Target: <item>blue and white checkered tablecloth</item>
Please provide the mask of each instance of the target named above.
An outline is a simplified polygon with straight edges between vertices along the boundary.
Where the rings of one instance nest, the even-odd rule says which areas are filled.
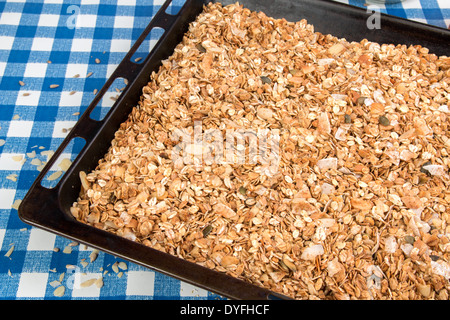
[[[67,133],[92,100],[96,90],[100,89],[165,0],[109,0],[105,1],[95,0],[9,0],[0,2],[0,289],[0,300],[39,299],[218,299],[222,297],[207,291],[102,252],[91,262],[91,257],[96,253],[93,249],[23,223],[17,215],[17,206],[37,176],[43,164],[58,147]],[[450,0],[408,0],[401,4],[380,6],[381,12],[446,28],[450,23]],[[66,149],[65,154],[69,160],[83,146],[75,142]],[[154,38],[140,48],[142,56],[155,42],[158,35],[154,33]],[[338,0],[364,8],[364,0]],[[175,0],[169,9],[169,13],[177,10],[184,1]],[[105,108],[112,104],[108,99],[103,99]],[[66,163],[58,163],[62,168]]]

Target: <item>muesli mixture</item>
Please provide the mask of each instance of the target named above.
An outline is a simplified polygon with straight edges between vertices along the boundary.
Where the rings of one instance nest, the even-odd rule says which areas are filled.
[[[78,220],[157,249],[297,299],[449,299],[450,259],[450,127],[450,57],[432,55],[425,47],[373,43],[369,41],[353,42],[316,32],[307,21],[290,22],[246,9],[237,4],[227,6],[208,4],[190,27],[180,44],[143,89],[141,100],[117,132],[109,150],[93,172],[81,173],[82,189],[70,212]],[[268,139],[258,139],[267,156],[238,162],[235,154],[224,160],[218,147],[227,133],[243,130],[259,137],[264,128]],[[211,142],[192,143],[179,137],[195,137],[195,123],[201,132],[219,133]],[[249,145],[250,135],[236,144],[227,143],[227,150],[244,151],[244,155],[255,155]]]

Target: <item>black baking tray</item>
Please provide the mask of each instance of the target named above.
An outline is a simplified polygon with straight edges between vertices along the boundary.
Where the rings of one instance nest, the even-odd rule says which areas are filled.
[[[202,0],[187,0],[176,15],[167,14],[166,10],[170,4],[168,0],[162,6],[133,46],[101,89],[52,157],[40,173],[23,200],[18,210],[20,219],[28,224],[87,245],[113,255],[192,284],[230,299],[249,300],[289,299],[282,295],[171,255],[153,249],[105,231],[78,222],[71,215],[69,209],[78,196],[81,185],[79,177],[79,171],[91,172],[95,168],[110,146],[115,133],[139,101],[143,88],[148,82],[153,71],[157,72],[161,62],[172,54],[175,47],[180,42],[189,25],[210,1]],[[449,55],[450,31],[416,22],[381,14],[380,29],[370,30],[367,26],[367,20],[373,12],[360,8],[336,2],[321,0],[297,0],[291,1],[249,0],[239,2],[251,10],[260,11],[274,18],[284,18],[289,21],[304,19],[315,26],[315,31],[344,38],[350,41],[359,41],[363,39],[384,43],[422,45],[437,55]],[[72,140],[80,137],[85,140],[85,145],[54,188],[42,187],[43,180],[61,154]],[[90,114],[107,91],[116,78],[127,78],[128,84],[104,118],[98,121],[91,118]],[[142,63],[136,63],[130,59],[153,28],[162,28],[165,32]],[[227,6],[232,1],[218,1]]]

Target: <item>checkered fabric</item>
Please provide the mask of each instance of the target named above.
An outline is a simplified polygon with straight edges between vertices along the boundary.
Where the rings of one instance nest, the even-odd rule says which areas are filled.
[[[82,245],[73,244],[70,240],[27,225],[20,221],[17,214],[17,206],[37,176],[44,163],[58,147],[70,129],[93,99],[96,90],[100,89],[162,4],[164,0],[68,0],[9,0],[0,2],[0,231],[0,300],[33,299],[150,299],[222,299],[218,295],[99,251],[97,259],[91,263],[90,257],[93,250]],[[450,0],[408,0],[403,3],[379,7],[382,12],[447,28],[450,21]],[[95,114],[100,118],[112,104],[111,98],[118,93],[113,90],[124,85],[119,83],[104,98]],[[161,33],[155,31],[136,53],[135,57],[144,56],[154,44]],[[62,158],[73,159],[84,143],[76,140],[66,148]],[[184,0],[174,0],[167,13],[177,13]],[[364,0],[339,0],[357,6],[364,7]],[[62,160],[55,164],[54,173],[63,164]],[[93,280],[101,278],[103,282],[101,286]],[[49,186],[57,180],[44,180]]]
[[[450,28],[450,0],[403,0],[402,2],[390,4],[382,4],[383,1],[371,0],[336,0],[336,1],[364,8],[375,8],[380,12],[399,17],[408,19],[419,22],[436,26],[443,28]]]

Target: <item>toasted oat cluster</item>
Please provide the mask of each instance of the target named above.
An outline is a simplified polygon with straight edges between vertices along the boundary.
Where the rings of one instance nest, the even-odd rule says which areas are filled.
[[[180,44],[143,89],[141,100],[117,132],[109,150],[93,172],[81,173],[82,191],[70,211],[76,219],[93,226],[297,299],[449,299],[450,260],[450,112],[450,58],[432,54],[424,47],[373,43],[369,41],[353,42],[316,32],[306,21],[290,22],[234,5],[209,4],[191,25]],[[225,138],[240,130],[248,134],[236,143]],[[255,145],[249,144],[254,136],[261,147],[255,157]],[[207,132],[213,132],[214,139],[206,140]],[[203,141],[194,142],[203,132]]]

